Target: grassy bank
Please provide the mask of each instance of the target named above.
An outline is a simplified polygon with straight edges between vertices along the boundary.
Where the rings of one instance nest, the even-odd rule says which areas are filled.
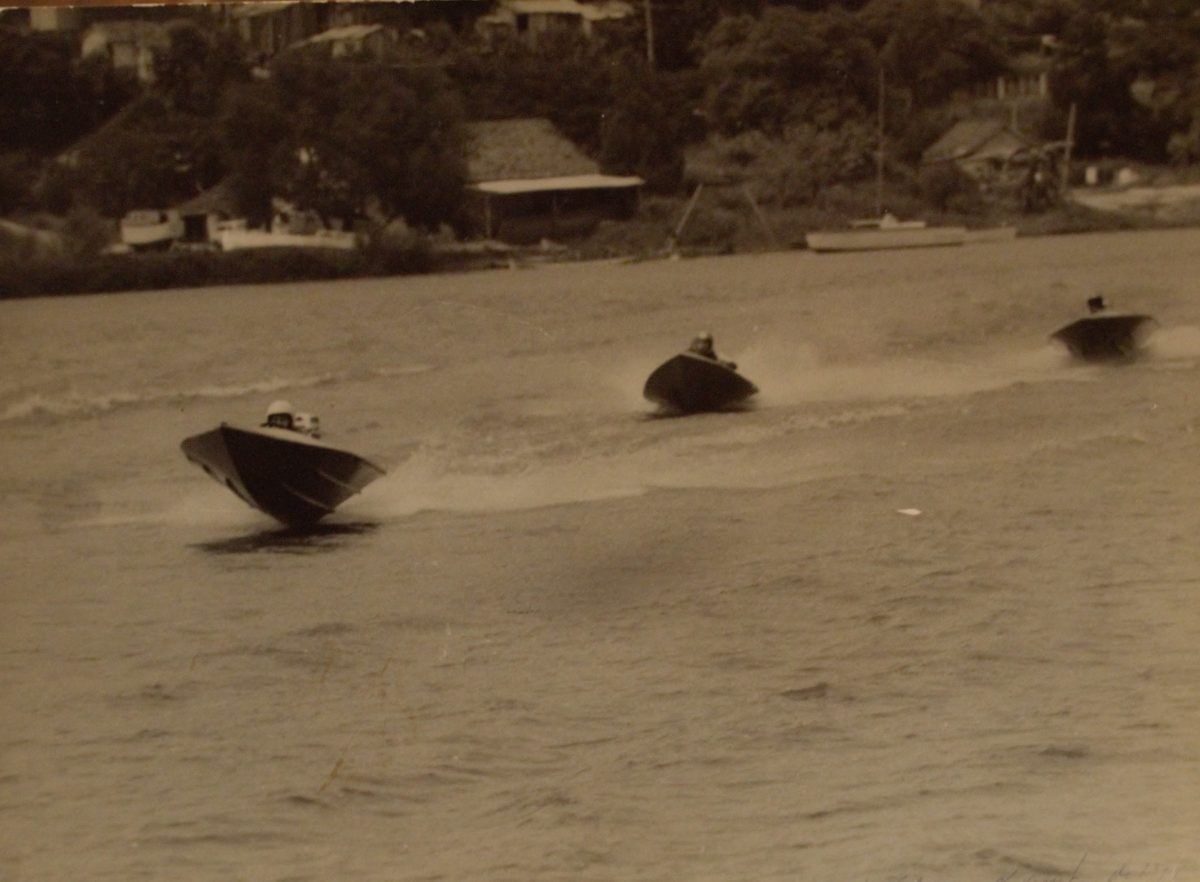
[[[225,252],[171,252],[73,257],[65,255],[0,254],[0,298],[11,298],[208,286],[397,275],[432,271],[436,264],[427,243],[414,241],[401,245],[371,247],[355,251],[315,248],[278,248]]]

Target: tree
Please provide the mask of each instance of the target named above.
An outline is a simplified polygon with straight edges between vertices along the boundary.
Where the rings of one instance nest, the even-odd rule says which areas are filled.
[[[657,72],[641,64],[633,64],[619,72],[614,79],[612,104],[604,116],[602,131],[601,162],[605,170],[621,174],[635,174],[644,178],[650,190],[665,192],[675,191],[682,179],[684,146],[697,135],[698,120],[694,113],[699,97],[698,79],[690,72]]]
[[[230,84],[248,81],[249,69],[238,39],[228,32],[205,29],[190,20],[174,24],[168,31],[169,46],[154,58],[155,91],[164,96],[177,112],[212,117],[217,111],[222,95]]]
[[[951,99],[956,91],[990,80],[1005,69],[1005,61],[999,50],[1000,39],[981,15],[958,0],[872,0],[857,16],[879,50],[890,89],[904,89],[917,109],[934,107]]]
[[[589,40],[574,32],[550,31],[540,36],[535,47],[514,35],[498,35],[487,44],[463,49],[447,70],[464,97],[467,115],[473,119],[500,119],[525,116],[549,118],[563,134],[592,154],[599,151],[603,118],[612,100],[612,76],[629,65],[640,63],[627,46],[613,46],[598,40]]]
[[[166,207],[188,198],[217,183],[224,171],[214,131],[208,120],[188,114],[177,113],[158,95],[146,95],[127,107],[120,116],[90,136],[79,148],[72,176],[73,188],[78,200],[109,216],[120,215],[132,209]]]
[[[261,213],[263,199],[275,194],[327,219],[350,221],[373,217],[382,224],[401,216],[411,224],[430,227],[459,220],[466,171],[465,130],[460,102],[439,72],[427,69],[404,70],[365,61],[313,63],[298,57],[277,66],[270,81],[239,90],[228,105],[221,124],[230,166],[235,170],[235,191],[258,202],[249,207]]]
[[[864,115],[873,102],[876,63],[874,50],[856,19],[838,7],[819,13],[772,7],[757,18],[747,15],[724,18],[705,37],[700,69],[705,83],[704,109],[713,128],[725,135],[755,129],[777,134],[792,122],[809,122],[825,127],[836,127]]]
[[[12,152],[10,153],[0,153],[0,215],[8,214],[25,205],[30,199],[31,183],[34,179],[35,161],[30,154],[22,152]]]
[[[110,79],[111,69],[105,61],[78,66],[73,62],[73,46],[55,35],[35,34],[26,35],[0,27],[0,80],[9,86],[0,91],[0,151],[28,150],[43,155],[53,153],[72,143],[118,108],[120,101],[103,102],[104,98],[115,98],[121,93]]]

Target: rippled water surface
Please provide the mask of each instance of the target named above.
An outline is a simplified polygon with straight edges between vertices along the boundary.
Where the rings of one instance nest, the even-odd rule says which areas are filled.
[[[624,265],[594,264],[449,276],[0,302],[0,707],[0,880],[845,880],[849,881],[1200,880],[1200,232],[1185,231],[1064,238],[852,257],[787,253]],[[178,442],[223,420],[252,424],[277,396],[321,415],[329,441],[380,461],[390,473],[310,534],[281,530],[188,464]],[[639,395],[646,374],[703,328],[763,391],[746,413],[656,419]],[[1146,359],[1121,367],[1075,366],[1045,339],[1095,293],[1160,320]]]

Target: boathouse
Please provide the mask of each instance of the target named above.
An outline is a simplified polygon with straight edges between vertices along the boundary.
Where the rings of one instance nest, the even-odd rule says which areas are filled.
[[[642,178],[601,174],[598,164],[583,154],[574,144],[560,134],[548,120],[527,118],[471,123],[468,162],[470,207],[476,232],[490,239],[521,243],[570,238],[590,233],[601,219],[630,217],[636,212]]]

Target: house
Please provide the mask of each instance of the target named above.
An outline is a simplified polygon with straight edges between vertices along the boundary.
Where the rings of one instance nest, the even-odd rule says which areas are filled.
[[[1004,174],[1027,164],[1040,148],[1036,140],[1017,131],[1008,122],[992,119],[968,119],[957,122],[923,153],[922,164],[927,166],[950,162],[979,182],[985,184]]]
[[[34,5],[29,8],[29,27],[36,32],[75,32],[81,28],[82,20],[81,12],[78,8],[67,6],[42,6]]]
[[[636,211],[642,178],[603,175],[596,163],[583,154],[546,119],[513,119],[470,124],[471,146],[468,158],[469,192],[476,227],[485,237],[514,242],[531,242],[588,233],[603,218],[629,217]]]
[[[620,0],[592,0],[588,3],[581,0],[498,0],[496,8],[488,15],[481,17],[477,23],[477,28],[485,37],[499,31],[510,30],[531,44],[536,44],[540,36],[554,30],[574,31],[590,38],[597,27],[606,22],[621,20],[633,14],[634,10],[631,4]]]
[[[235,224],[235,220],[241,216],[230,179],[226,179],[174,208],[182,223],[181,243],[185,246],[199,248],[216,245],[220,240],[220,234],[223,229],[236,225],[245,226],[244,219]]]
[[[327,29],[335,3],[285,2],[265,2],[261,3],[232,3],[220,7],[225,20],[225,25],[239,36],[251,54],[265,60],[274,56],[287,47],[307,39]]]
[[[305,50],[321,52],[332,59],[362,55],[368,55],[377,60],[383,60],[396,45],[396,34],[392,29],[379,24],[353,24],[329,29],[292,45],[289,50]]]
[[[143,85],[154,82],[154,61],[156,54],[169,47],[169,38],[164,26],[156,22],[137,20],[98,21],[83,32],[81,43],[81,57],[87,58],[97,55],[105,55],[115,70],[132,73]]]

